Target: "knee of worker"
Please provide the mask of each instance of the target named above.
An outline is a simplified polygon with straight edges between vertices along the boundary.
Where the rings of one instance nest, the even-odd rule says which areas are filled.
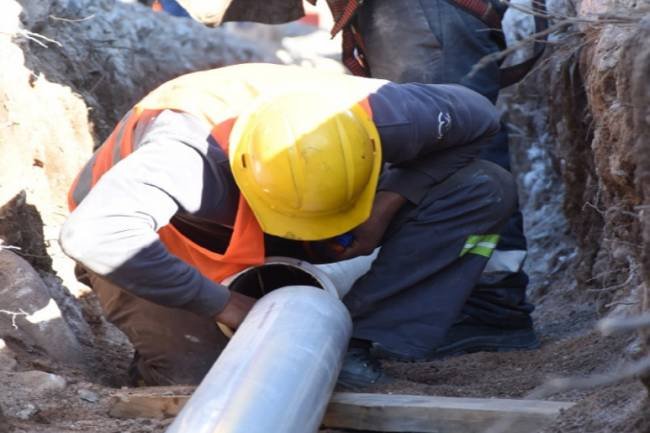
[[[483,160],[478,160],[474,165],[473,181],[480,192],[480,196],[485,198],[483,211],[486,218],[494,222],[495,226],[502,226],[515,211],[517,204],[517,193],[515,181],[511,173],[494,163]]]

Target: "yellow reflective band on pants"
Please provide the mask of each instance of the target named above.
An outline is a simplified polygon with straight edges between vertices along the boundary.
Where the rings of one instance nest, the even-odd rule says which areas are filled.
[[[461,257],[468,253],[483,256],[489,259],[499,240],[499,234],[488,234],[486,235],[470,235],[467,239],[463,248],[459,256]]]

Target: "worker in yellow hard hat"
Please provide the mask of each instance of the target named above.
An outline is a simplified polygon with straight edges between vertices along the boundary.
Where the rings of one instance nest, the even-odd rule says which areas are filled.
[[[256,300],[227,288],[222,281],[248,267],[262,264],[268,255],[284,255],[314,262],[336,261],[368,254],[382,246],[369,271],[358,280],[343,300],[352,315],[355,329],[339,380],[342,385],[358,388],[387,379],[372,354],[375,349],[413,360],[439,354],[445,335],[462,310],[498,239],[497,234],[515,204],[514,182],[506,170],[476,158],[484,141],[499,129],[498,113],[489,101],[471,90],[455,85],[397,84],[382,80],[353,77],[290,66],[247,64],[183,75],[160,86],[129,111],[79,174],[69,193],[71,212],[59,238],[65,252],[78,262],[80,278],[92,286],[108,319],[125,332],[137,350],[131,372],[147,385],[199,383],[227,341],[216,322],[237,328]]]

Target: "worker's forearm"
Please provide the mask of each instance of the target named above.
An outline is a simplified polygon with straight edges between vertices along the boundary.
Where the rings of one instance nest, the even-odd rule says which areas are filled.
[[[392,220],[394,216],[401,208],[405,204],[407,200],[404,196],[396,192],[390,191],[378,191],[375,198],[373,206],[372,215],[382,220],[383,223],[387,226]]]
[[[161,244],[157,243],[142,250],[130,260],[105,277],[119,286],[140,297],[162,305],[181,308],[191,311],[199,315],[212,317],[221,312],[228,301],[230,294],[226,287],[215,283],[205,277],[192,267],[167,253],[166,248]],[[151,278],[150,273],[152,268],[157,270],[155,279]],[[142,278],[133,278],[138,274]]]

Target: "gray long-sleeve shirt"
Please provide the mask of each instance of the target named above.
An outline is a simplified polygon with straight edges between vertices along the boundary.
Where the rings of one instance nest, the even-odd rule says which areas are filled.
[[[226,155],[210,137],[210,126],[191,115],[167,110],[136,130],[137,150],[111,168],[84,198],[63,227],[59,240],[65,252],[86,267],[136,295],[164,305],[184,308],[199,314],[213,316],[223,309],[230,296],[227,288],[206,278],[194,268],[169,253],[155,232],[172,221],[178,227],[199,227],[232,226],[236,212],[239,193],[231,173]],[[453,85],[395,84],[373,79],[380,85],[369,97],[374,120],[380,135],[385,166],[378,189],[394,191],[417,204],[429,188],[477,158],[482,142],[499,131],[498,112],[488,100],[471,90]],[[213,239],[216,248],[228,239]],[[210,248],[210,239],[204,239],[203,245]]]

